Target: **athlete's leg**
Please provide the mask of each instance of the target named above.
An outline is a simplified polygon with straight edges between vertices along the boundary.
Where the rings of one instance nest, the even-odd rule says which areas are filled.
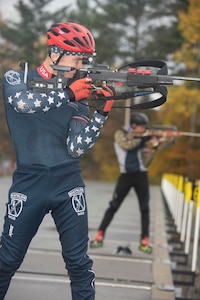
[[[100,231],[101,229],[104,233],[104,235],[107,228],[111,222],[114,216],[114,215],[117,211],[125,198],[130,190],[132,186],[132,179],[130,175],[131,174],[121,174],[119,177],[114,191],[112,200],[109,202],[109,206],[105,212],[104,216],[100,224],[99,229]]]
[[[63,199],[58,199],[57,204],[55,204],[52,210],[52,214],[58,231],[62,247],[62,253],[71,282],[72,300],[94,300],[95,296],[95,276],[92,270],[93,260],[87,255],[88,241],[88,222],[87,209],[85,197],[85,192],[83,187],[77,187],[65,193]]]
[[[141,214],[141,239],[147,236],[149,236],[149,212],[150,214],[149,205],[149,200],[150,196],[149,191],[149,187],[148,176],[147,172],[138,172],[134,177],[134,185],[135,191],[137,195],[139,203],[139,206]]]
[[[43,193],[39,189],[40,184],[43,184],[45,180],[42,175],[34,174],[26,174],[17,170],[14,175],[14,182],[9,191],[9,198],[7,206],[7,212],[5,216],[3,231],[0,244],[0,300],[3,300],[9,286],[12,277],[20,266],[24,258],[26,252],[31,240],[35,234],[46,212],[43,202],[41,198]]]

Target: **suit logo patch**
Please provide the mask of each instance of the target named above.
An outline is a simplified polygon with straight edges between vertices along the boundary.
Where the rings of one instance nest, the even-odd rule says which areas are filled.
[[[27,196],[23,194],[19,193],[13,192],[10,196],[11,201],[10,202],[8,205],[8,217],[13,220],[14,220],[21,214],[23,207],[24,202],[26,202],[27,198]]]
[[[68,195],[71,197],[72,205],[74,209],[78,216],[79,215],[83,215],[85,212],[86,205],[85,198],[84,188],[80,187],[78,187],[68,192]]]
[[[5,74],[5,78],[7,82],[11,85],[17,85],[21,83],[21,81],[20,74],[17,72],[13,70],[9,70],[11,71],[7,71]]]

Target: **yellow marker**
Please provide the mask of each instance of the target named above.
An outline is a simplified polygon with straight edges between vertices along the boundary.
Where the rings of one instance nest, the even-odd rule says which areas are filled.
[[[197,206],[200,207],[200,180],[198,180],[198,186],[197,184],[198,189],[197,196]]]
[[[194,189],[193,196],[194,200],[197,204],[198,208],[200,205],[200,179],[199,181],[198,179],[197,184]]]
[[[178,189],[181,193],[183,190],[183,176],[178,176]]]
[[[185,194],[185,201],[188,202],[191,200],[192,196],[192,182],[188,181],[189,182],[186,182],[184,186]]]

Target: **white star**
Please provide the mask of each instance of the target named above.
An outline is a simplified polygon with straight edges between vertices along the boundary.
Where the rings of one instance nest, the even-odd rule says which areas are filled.
[[[90,130],[89,131],[89,126],[86,126],[85,129],[85,133],[89,132]]]
[[[78,148],[76,152],[78,155],[79,156],[80,156],[85,153],[84,152],[82,149]]]
[[[40,107],[41,105],[41,100],[40,102],[37,98],[34,102],[35,107]]]
[[[99,132],[97,132],[96,136],[97,138],[100,134],[100,130]]]
[[[13,101],[12,97],[10,95],[8,98],[8,102],[11,104]]]
[[[74,146],[73,143],[71,143],[70,149],[73,153],[74,150]]]
[[[40,94],[42,98],[47,97],[47,94],[45,93],[40,93]]]
[[[66,142],[68,146],[69,140],[70,142],[70,137],[68,135]]]
[[[19,109],[23,110],[26,104],[26,103],[21,100],[19,101],[18,101],[17,105],[18,109]]]
[[[31,109],[27,112],[30,113],[35,113],[35,111]]]
[[[87,135],[87,139],[86,137],[85,141],[88,145],[92,140],[91,136],[90,139]]]
[[[60,99],[65,99],[66,98],[64,92],[59,92],[58,95]]]
[[[92,130],[95,132],[99,130],[96,126],[92,126]]]
[[[17,92],[15,95],[15,98],[19,98],[19,97],[21,94],[21,92]]]
[[[82,137],[79,135],[77,138],[77,144],[82,144]]]
[[[95,121],[98,123],[102,123],[101,118],[95,117]]]
[[[93,147],[94,143],[90,145],[89,148],[92,148]]]
[[[47,99],[49,103],[50,104],[54,103],[54,98],[52,97],[50,97]]]
[[[33,93],[27,93],[27,98],[29,99],[33,99]]]
[[[42,110],[45,112],[49,111],[50,109],[50,107],[44,106],[46,107]]]
[[[58,102],[56,106],[57,107],[58,107],[62,106],[62,102]]]

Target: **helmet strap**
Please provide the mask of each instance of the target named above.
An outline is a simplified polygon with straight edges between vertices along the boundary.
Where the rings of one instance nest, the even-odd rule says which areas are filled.
[[[55,65],[57,65],[60,61],[64,54],[64,52],[60,54],[58,58],[55,62],[52,63]]]
[[[50,57],[54,65],[57,65],[60,61],[64,54],[65,53],[61,53],[57,59],[56,61],[53,61],[51,57],[51,53],[49,53],[49,57]]]

